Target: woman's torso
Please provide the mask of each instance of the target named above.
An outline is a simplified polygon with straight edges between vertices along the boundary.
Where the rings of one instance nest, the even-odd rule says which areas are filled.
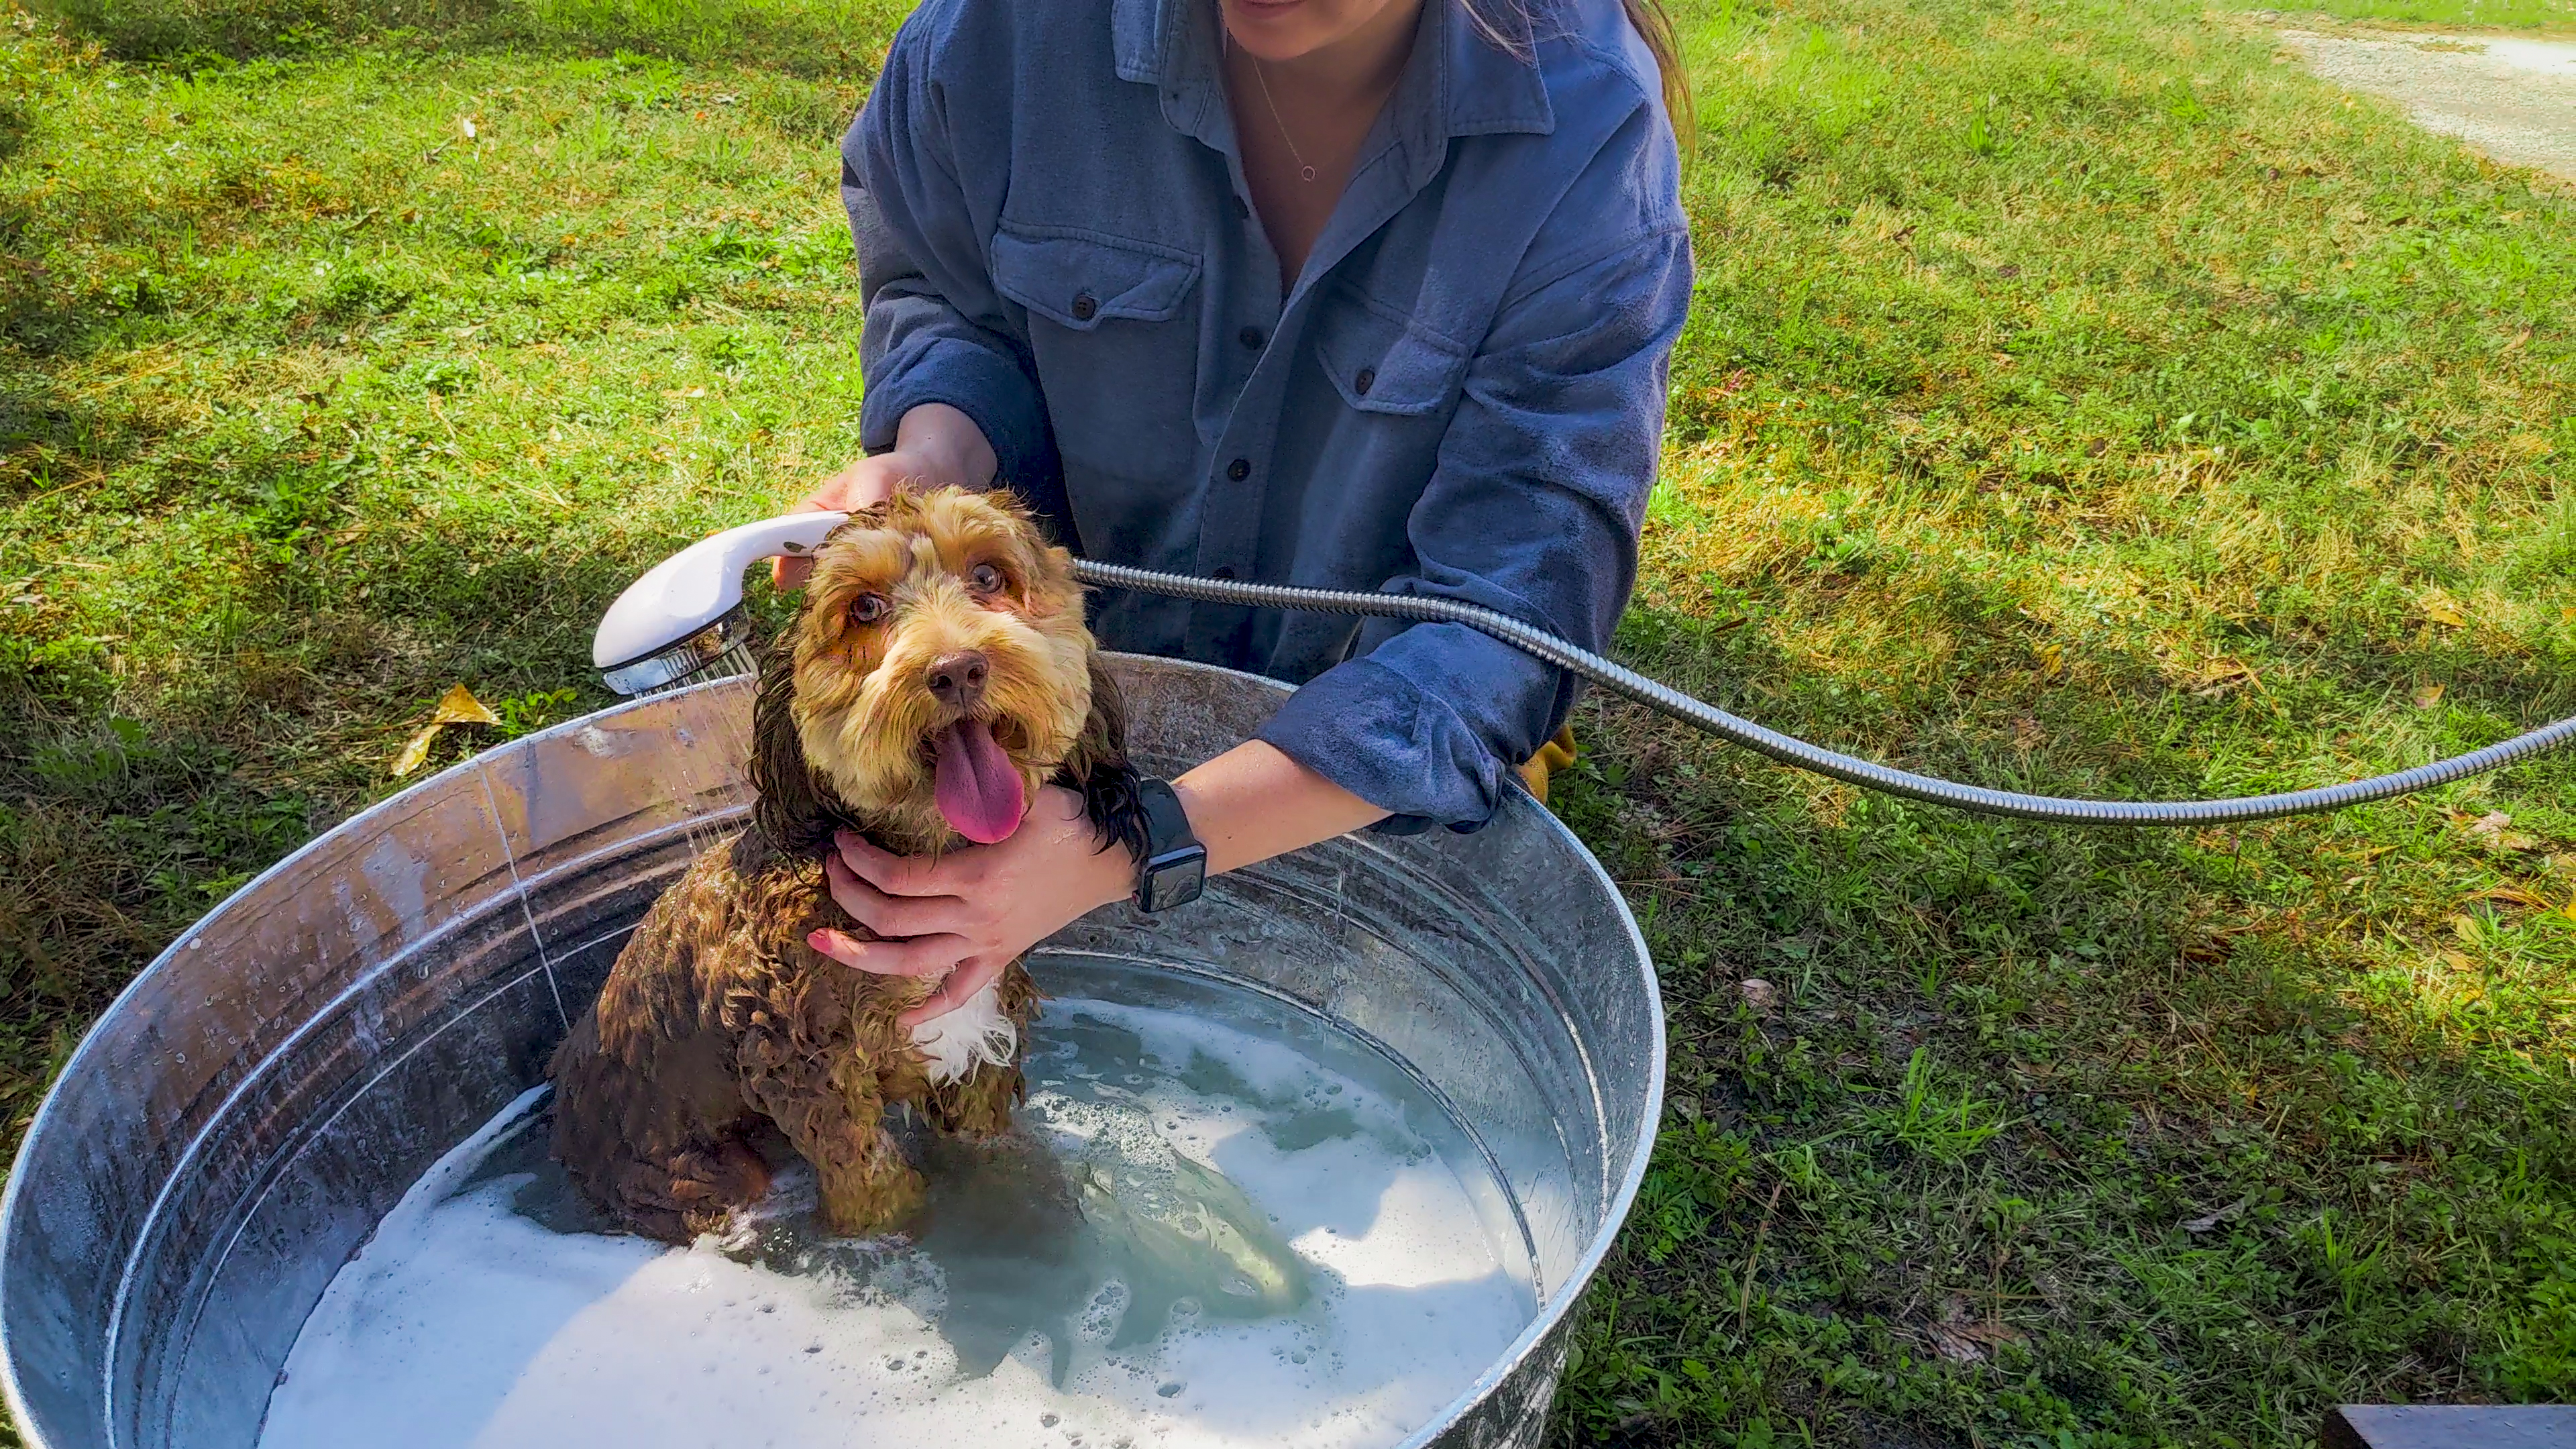
[[[1653,102],[1653,63],[1612,0],[1590,0],[1539,22],[1534,67],[1471,33],[1451,0],[1428,0],[1412,56],[1301,276],[1282,294],[1280,265],[1248,203],[1219,72],[1215,7],[1190,0],[931,0],[910,24],[927,28],[933,94],[998,305],[976,321],[1023,347],[1043,392],[1076,544],[1089,556],[1183,573],[1368,590],[1415,568],[1414,539],[1443,521],[1414,517],[1483,339],[1516,293],[1578,264],[1585,239],[1677,224],[1669,167],[1600,165],[1602,147]],[[1197,659],[1302,682],[1341,659],[1355,633],[1351,621],[1114,593],[1099,601],[1094,625],[1105,646]]]

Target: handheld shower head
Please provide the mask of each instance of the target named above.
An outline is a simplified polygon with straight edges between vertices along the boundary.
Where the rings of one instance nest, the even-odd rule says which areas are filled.
[[[748,623],[742,605],[744,572],[750,565],[770,557],[811,551],[849,516],[839,512],[809,512],[784,515],[722,531],[682,549],[635,580],[608,609],[595,632],[593,659],[608,687],[622,696],[647,694],[714,677],[753,672]]]

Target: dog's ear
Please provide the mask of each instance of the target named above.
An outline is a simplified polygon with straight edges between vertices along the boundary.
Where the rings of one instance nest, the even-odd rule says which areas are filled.
[[[1086,815],[1102,850],[1114,844],[1125,847],[1131,856],[1141,860],[1146,847],[1147,827],[1137,788],[1140,778],[1128,762],[1123,694],[1101,658],[1095,653],[1089,663],[1091,708],[1082,731],[1058,773],[1059,782],[1083,795]]]
[[[752,814],[755,826],[774,849],[792,856],[816,855],[829,847],[833,830],[846,823],[847,810],[811,770],[794,722],[794,643],[798,630],[791,626],[766,649],[754,703],[749,774],[756,796]]]

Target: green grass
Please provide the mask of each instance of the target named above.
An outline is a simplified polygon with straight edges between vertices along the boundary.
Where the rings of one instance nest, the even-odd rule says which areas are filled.
[[[2475,747],[2576,707],[2576,202],[2274,64],[2264,39],[2176,0],[1697,0],[1688,17],[1707,129],[1691,182],[1701,270],[1627,657],[1765,723],[1936,773],[2050,791],[2194,796],[2316,784]],[[584,665],[588,627],[625,577],[695,532],[772,508],[855,444],[856,308],[829,143],[857,101],[896,12],[815,4],[513,8],[310,12],[241,7],[95,12],[68,38],[22,15],[0,45],[0,1099],[15,1135],[77,1033],[139,964],[248,872],[393,786],[385,766],[439,691],[464,680],[521,727],[604,702]],[[1591,1298],[1557,1418],[1569,1444],[2302,1445],[2332,1401],[2576,1394],[2576,758],[2326,819],[2160,835],[1986,821],[1854,794],[1596,702],[1558,803],[1629,891],[1663,968],[1675,1068],[1662,1147],[1631,1226]],[[500,733],[454,730],[433,765]]]
[[[2268,7],[2295,15],[2312,12],[2346,20],[2393,22],[2447,27],[2576,29],[2576,0],[2297,0],[2290,4]]]

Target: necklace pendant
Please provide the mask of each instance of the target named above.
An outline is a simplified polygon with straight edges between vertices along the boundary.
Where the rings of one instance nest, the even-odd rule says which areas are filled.
[[[1317,169],[1310,165],[1300,167],[1300,180],[1306,183],[1313,183],[1317,177]]]

